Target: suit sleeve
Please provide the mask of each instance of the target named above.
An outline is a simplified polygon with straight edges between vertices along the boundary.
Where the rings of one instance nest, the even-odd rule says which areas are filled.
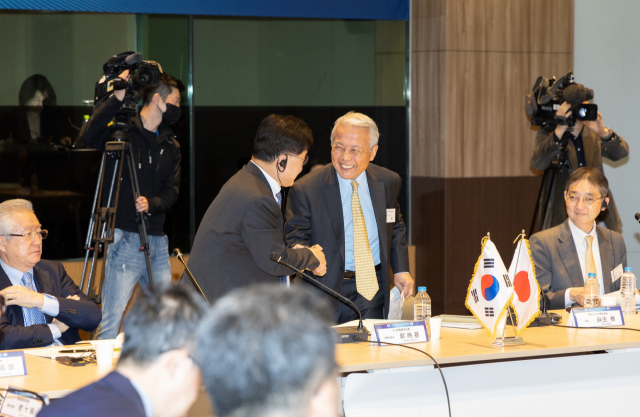
[[[552,161],[555,157],[559,149],[559,145],[555,142],[555,133],[549,133],[543,129],[540,129],[536,136],[534,151],[530,164],[533,169],[540,170],[546,170],[550,165]]]
[[[552,262],[549,251],[542,240],[537,235],[532,235],[529,242],[532,257],[534,261],[536,278],[547,300],[546,305],[548,309],[565,309],[565,288],[555,292],[552,284],[553,280],[553,271]]]
[[[63,266],[60,263],[58,272],[60,277],[60,282],[62,295],[50,294],[57,297],[59,304],[59,312],[56,318],[71,328],[79,329],[90,332],[96,329],[101,322],[102,316],[100,308],[83,293],[75,284],[66,272]],[[76,295],[81,299],[79,300],[67,299],[66,297]]]
[[[304,193],[300,191],[295,182],[289,194],[288,198],[287,221],[285,227],[286,244],[289,248],[299,244],[305,246],[311,246],[311,211],[309,207],[309,202]]]
[[[111,132],[108,127],[109,124],[122,106],[122,102],[113,95],[93,111],[95,112],[83,126],[79,134],[79,138],[85,146],[102,151],[105,149],[105,145],[110,139]]]
[[[396,213],[396,220],[394,224],[390,252],[390,264],[391,268],[394,273],[403,272],[409,272],[409,267],[408,246],[406,238],[406,226],[401,213],[398,199],[401,188],[401,181],[398,176],[397,184],[394,191],[394,206]]]
[[[629,147],[626,141],[622,138],[616,134],[614,139],[606,141],[600,139],[602,156],[609,159],[613,161],[617,161],[629,155]]]
[[[12,324],[15,322],[14,314],[22,314],[22,308],[18,306],[10,306],[5,313],[0,316],[0,350],[19,349],[41,347],[51,345],[54,339],[51,330],[47,324],[40,324],[26,327]]]
[[[276,252],[283,260],[301,270],[308,269],[313,270],[319,266],[319,261],[309,249],[290,249],[285,246],[283,235],[277,224],[279,220],[279,209],[274,199],[267,196],[258,198],[248,205],[243,214],[242,235],[245,243],[252,256],[256,266],[265,272],[273,276],[291,275],[293,273],[290,269],[271,260],[269,255]]]

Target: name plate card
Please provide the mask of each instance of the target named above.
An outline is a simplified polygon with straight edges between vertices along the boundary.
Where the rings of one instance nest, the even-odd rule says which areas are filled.
[[[3,416],[12,417],[34,417],[38,414],[42,407],[42,402],[36,399],[27,397],[15,392],[7,392],[7,393],[0,407],[0,412]]]
[[[625,325],[623,313],[620,306],[611,306],[609,307],[577,308],[573,308],[567,321],[567,326],[574,327],[597,327],[620,326]]]
[[[411,322],[403,322],[380,324],[374,325],[374,332],[372,332],[372,338],[370,345],[374,345],[377,341],[398,344],[406,344],[413,343],[428,342],[428,335],[425,323],[424,321],[413,321]],[[377,343],[380,346],[385,346],[385,344]],[[373,338],[374,333],[375,335],[375,341]]]
[[[20,376],[27,375],[27,368],[26,370],[24,351],[16,351],[12,352],[0,352],[0,377]]]

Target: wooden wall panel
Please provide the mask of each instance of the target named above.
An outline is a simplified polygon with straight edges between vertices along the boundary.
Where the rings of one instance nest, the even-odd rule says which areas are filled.
[[[446,137],[445,126],[446,64],[444,52],[420,52],[412,54],[412,86],[411,109],[411,146],[412,176],[445,177],[445,145]]]
[[[535,133],[524,110],[524,97],[530,90],[536,78],[541,75],[549,77],[553,75],[560,76],[572,69],[573,56],[568,54],[505,53],[483,52],[446,52],[446,91],[445,130],[446,134],[445,157],[445,177],[523,176],[532,174],[529,163],[534,147]]]
[[[573,0],[448,0],[446,7],[446,50],[451,51],[532,52],[573,53]]]
[[[411,21],[412,51],[441,51],[446,49],[446,14],[447,0],[411,0]]]

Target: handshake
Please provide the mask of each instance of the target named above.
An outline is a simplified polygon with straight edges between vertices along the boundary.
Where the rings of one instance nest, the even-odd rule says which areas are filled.
[[[299,244],[296,244],[292,249],[302,249],[306,248],[312,251],[315,257],[319,260],[320,264],[317,268],[311,271],[314,275],[319,276],[323,276],[327,273],[326,264],[326,260],[321,246],[317,244],[311,247],[307,247]]]

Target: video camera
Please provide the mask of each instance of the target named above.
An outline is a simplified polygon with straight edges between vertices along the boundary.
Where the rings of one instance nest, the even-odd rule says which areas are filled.
[[[574,126],[577,120],[584,120],[591,121],[597,119],[598,109],[596,104],[586,104],[582,102],[593,99],[594,91],[575,82],[573,73],[569,72],[558,80],[554,76],[549,80],[541,75],[535,82],[531,93],[526,96],[525,103],[525,110],[531,118],[531,125],[539,126],[548,131],[554,130],[557,125],[566,125],[570,127]],[[571,113],[568,117],[556,116],[556,112],[561,104],[566,101],[571,104]]]
[[[96,84],[95,89],[94,108],[98,108],[114,91],[121,90],[126,90],[125,97],[121,108],[115,119],[125,121],[136,114],[137,105],[143,89],[157,87],[160,82],[160,77],[163,71],[159,63],[152,61],[146,61],[142,59],[142,54],[132,51],[128,51],[111,57],[103,66],[103,76]],[[124,70],[129,70],[129,76],[127,80],[118,77]]]

